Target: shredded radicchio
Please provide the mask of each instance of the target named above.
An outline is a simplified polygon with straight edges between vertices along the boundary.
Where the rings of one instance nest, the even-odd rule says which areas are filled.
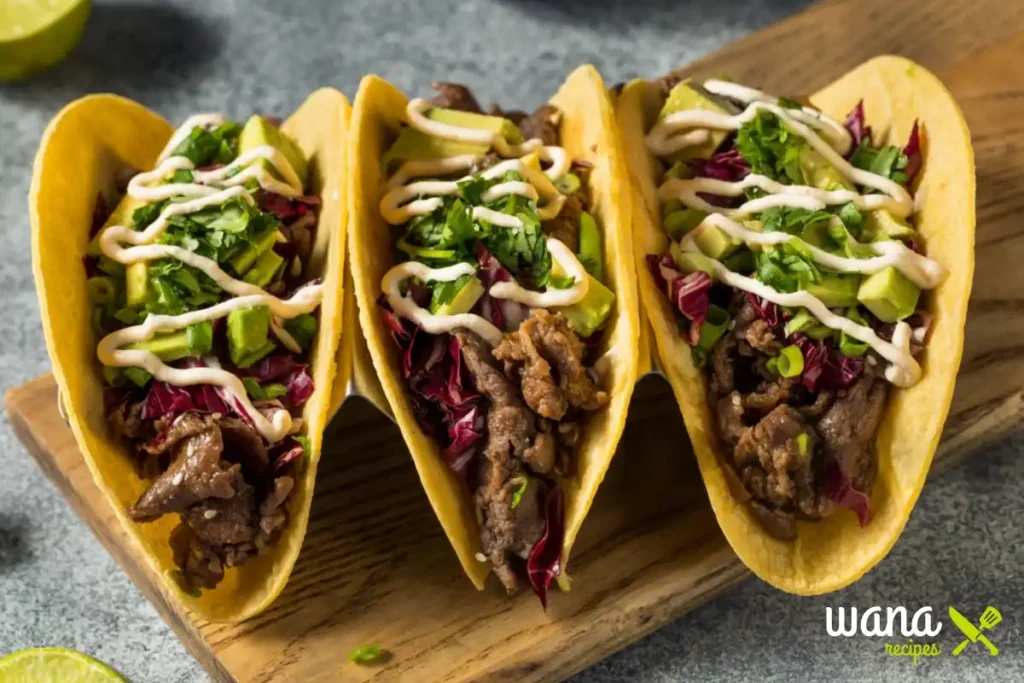
[[[872,143],[872,131],[871,127],[865,124],[865,117],[864,113],[863,100],[861,100],[847,116],[845,122],[845,126],[852,138],[852,145],[848,156],[852,155],[864,140],[867,140],[869,145]]]
[[[685,275],[676,269],[671,255],[647,255],[648,266],[657,284],[667,295],[672,303],[680,313],[690,321],[688,341],[693,347],[699,343],[701,326],[706,318],[710,304],[709,294],[712,283],[711,277],[705,271],[697,271]]]
[[[529,308],[517,302],[505,299],[494,299],[489,293],[490,287],[497,282],[505,282],[513,280],[512,275],[488,249],[479,240],[476,244],[476,254],[481,267],[477,274],[486,291],[474,307],[473,312],[488,320],[499,329],[505,331],[513,331],[517,329],[522,321],[529,317]]]
[[[907,144],[902,151],[907,158],[907,164],[903,171],[907,175],[906,185],[909,186],[913,183],[920,171],[922,166],[922,155],[919,126],[919,122],[915,121]]]
[[[735,182],[741,180],[751,172],[749,165],[735,146],[725,151],[720,152],[707,159],[692,159],[686,162],[688,166],[695,176]],[[698,193],[699,197],[713,206],[720,207],[731,207],[734,198],[706,193]]]
[[[863,371],[864,357],[843,356],[836,354],[825,341],[816,341],[801,332],[790,336],[791,341],[801,350],[804,358],[804,366],[800,382],[811,392],[824,389],[833,390],[845,389],[852,384]]]
[[[746,294],[748,300],[754,309],[758,317],[768,323],[774,329],[781,323],[780,308],[773,302],[763,299],[752,293],[748,292]]]
[[[854,487],[850,478],[838,462],[832,461],[825,471],[824,487],[826,495],[833,500],[841,507],[849,509],[856,513],[861,527],[866,526],[871,520],[872,512],[868,495]]]
[[[548,591],[552,579],[561,573],[561,556],[564,533],[564,502],[563,493],[560,487],[554,486],[548,492],[545,502],[545,531],[543,535],[532,548],[527,561],[527,574],[532,587],[545,609]]]
[[[236,370],[237,374],[244,377],[251,377],[262,383],[275,382],[285,385],[289,392],[284,396],[293,408],[301,407],[309,398],[315,389],[314,383],[308,373],[308,365],[297,363],[289,354],[275,354],[264,358],[249,368]]]
[[[320,199],[315,195],[305,195],[293,198],[289,198],[279,194],[262,190],[255,192],[255,199],[262,210],[272,213],[278,218],[286,223],[298,218],[310,212],[320,203]]]
[[[411,323],[396,316],[383,295],[378,300],[380,315],[403,354],[403,374],[408,383],[416,419],[426,433],[445,444],[444,456],[454,472],[464,476],[484,432],[485,421],[479,394],[468,388],[463,369],[460,348],[456,338],[448,334],[432,335]],[[439,426],[444,428],[447,439],[440,433]]]
[[[276,453],[271,454],[272,461],[275,474],[279,474],[288,468],[288,466],[302,459],[306,453],[302,443],[290,437],[281,443],[281,448],[276,449]]]

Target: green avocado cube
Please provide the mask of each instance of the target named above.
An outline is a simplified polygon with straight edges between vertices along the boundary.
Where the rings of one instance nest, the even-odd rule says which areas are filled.
[[[806,183],[821,190],[830,191],[850,188],[844,176],[819,153],[808,145],[801,147],[799,165]]]
[[[743,243],[734,239],[718,227],[707,224],[700,224],[694,231],[694,238],[697,245],[705,255],[716,260],[723,260],[737,250]]]
[[[896,217],[886,209],[878,209],[867,213],[862,235],[864,241],[873,241],[883,239],[905,239],[915,235],[915,229],[904,220]]]
[[[253,266],[261,256],[272,249],[278,238],[278,229],[276,228],[266,231],[263,235],[259,236],[245,248],[230,259],[229,264],[232,269],[237,275],[244,276]]]
[[[382,158],[383,169],[385,174],[390,174],[401,164],[397,162],[416,160],[434,160],[463,155],[485,155],[490,148],[488,144],[465,143],[443,139],[431,136],[410,127],[402,128],[396,140]]]
[[[829,308],[856,306],[858,299],[858,291],[860,284],[861,276],[857,274],[840,274],[824,273],[819,283],[811,283],[807,285],[806,291],[819,299]]]
[[[707,216],[705,212],[687,207],[668,213],[663,220],[663,228],[672,240],[679,240],[699,225]]]
[[[271,316],[269,306],[257,306],[231,311],[228,316],[227,333],[229,352],[232,361],[237,367],[245,368],[257,361],[268,353],[274,348],[274,344],[269,339],[269,328]]]
[[[565,307],[557,307],[552,310],[562,313],[576,329],[582,338],[589,337],[603,325],[611,313],[615,300],[615,294],[603,284],[592,276],[588,275],[589,284],[587,293],[578,303]]]
[[[501,134],[507,141],[513,144],[518,144],[523,141],[521,132],[512,121],[503,117],[450,109],[434,107],[427,112],[427,119],[462,128],[485,130]]]
[[[698,85],[694,84],[691,79],[686,79],[675,86],[670,92],[659,114],[659,119],[676,112],[693,109],[699,109],[724,113],[729,113]],[[687,159],[710,157],[729,133],[724,130],[712,130],[709,141],[701,145],[684,148],[671,157],[673,161],[679,161]]]
[[[243,281],[257,286],[262,288],[268,285],[279,271],[284,262],[284,258],[278,254],[272,249],[265,252],[258,258],[253,267],[248,270],[243,277]]]
[[[866,278],[860,286],[857,298],[865,306],[878,318],[884,322],[897,322],[913,314],[916,309],[921,290],[894,267],[889,267]]]
[[[670,249],[670,253],[678,269],[682,272],[687,274],[698,271],[703,271],[713,278],[715,261],[712,259],[702,254],[688,251],[683,251],[678,242],[672,242]]]
[[[132,350],[144,350],[152,352],[165,362],[178,360],[189,357],[194,357],[209,352],[212,347],[212,325],[209,321],[190,326],[183,330],[158,334],[148,340],[129,344],[124,348]]]
[[[238,146],[240,154],[262,146],[270,146],[280,151],[292,167],[304,188],[308,184],[309,178],[308,166],[304,153],[294,140],[283,132],[279,128],[262,116],[254,115],[246,123],[239,136]],[[264,160],[264,167],[273,172],[272,166]]]

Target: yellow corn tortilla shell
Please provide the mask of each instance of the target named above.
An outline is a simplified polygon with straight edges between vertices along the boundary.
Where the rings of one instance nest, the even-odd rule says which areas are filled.
[[[780,589],[797,594],[818,594],[836,590],[857,580],[884,557],[899,537],[922,488],[948,413],[962,351],[964,327],[974,268],[975,186],[974,160],[968,128],[954,99],[937,78],[919,65],[901,57],[881,56],[862,65],[811,97],[812,104],[840,121],[863,98],[867,123],[873,127],[877,142],[905,145],[915,119],[922,123],[924,164],[915,189],[919,208],[915,215],[916,228],[925,239],[928,255],[948,268],[948,278],[924,300],[935,317],[930,340],[922,360],[924,377],[914,388],[893,390],[877,435],[879,473],[872,495],[873,520],[861,529],[854,514],[842,509],[820,523],[798,523],[796,540],[788,543],[773,538],[762,528],[744,500],[737,499],[730,488],[731,473],[716,454],[721,452],[708,402],[706,374],[693,364],[690,348],[679,334],[669,302],[647,273],[645,255],[666,252],[670,242],[660,226],[660,210],[655,193],[660,171],[644,143],[644,134],[654,123],[663,100],[654,84],[638,80],[627,85],[620,97],[617,115],[633,181],[644,201],[634,205],[635,251],[641,298],[654,330],[662,366],[678,400],[717,519],[733,550],[756,575]]]
[[[271,551],[229,571],[218,587],[195,597],[182,591],[172,576],[176,570],[168,540],[178,515],[165,515],[154,523],[138,524],[125,514],[149,485],[137,476],[131,455],[120,441],[111,437],[104,413],[103,383],[90,321],[92,306],[87,297],[82,259],[86,251],[93,210],[99,194],[115,197],[115,176],[124,169],[150,169],[174,129],[168,122],[139,104],[112,94],[91,95],[68,104],[48,125],[36,158],[29,202],[32,230],[33,264],[45,337],[54,372],[74,435],[99,489],[105,494],[137,554],[145,558],[166,599],[181,602],[203,620],[239,622],[265,609],[284,588],[305,535],[322,437],[335,371],[335,353],[341,333],[342,309],[341,273],[345,254],[344,147],[350,114],[348,100],[338,90],[322,89],[313,94],[282,126],[306,154],[312,170],[311,188],[322,200],[320,221],[309,274],[324,278],[325,292],[320,310],[320,326],[311,353],[311,374],[317,387],[303,409],[304,430],[310,441],[310,459],[289,500],[290,523]]]
[[[380,161],[405,118],[407,99],[400,91],[375,75],[363,78],[353,106],[353,132],[349,149],[351,263],[362,328],[385,395],[410,450],[425,491],[469,578],[481,590],[491,566],[474,558],[480,549],[478,526],[470,493],[465,483],[448,468],[437,443],[417,425],[401,372],[401,356],[376,310],[383,275],[395,264],[391,232],[377,208],[385,190]],[[601,384],[612,396],[608,406],[589,417],[576,459],[577,475],[561,482],[566,496],[563,566],[621,436],[637,372],[638,304],[629,227],[629,187],[614,122],[614,114],[598,72],[591,66],[577,68],[551,101],[562,112],[561,143],[575,159],[591,162],[590,207],[603,231],[607,284],[617,295],[617,305],[603,335],[602,348],[607,358]],[[569,585],[564,572],[559,585]]]

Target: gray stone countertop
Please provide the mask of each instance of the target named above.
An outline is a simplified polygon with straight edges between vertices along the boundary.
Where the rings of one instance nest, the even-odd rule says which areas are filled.
[[[175,122],[196,111],[225,111],[239,119],[254,111],[287,114],[316,86],[333,85],[352,97],[363,73],[379,73],[407,91],[423,92],[431,77],[470,83],[482,99],[531,109],[555,91],[571,67],[594,62],[610,84],[638,75],[657,75],[802,8],[807,0],[663,0],[548,2],[537,0],[384,0],[110,2],[97,0],[84,40],[68,62],[26,83],[0,87],[0,382],[5,390],[48,370],[32,279],[26,199],[33,156],[46,121],[67,101],[89,92],[113,91],[135,98]],[[573,678],[574,683],[617,681],[859,681],[872,680],[1023,681],[1024,549],[1024,440],[1018,436],[929,483],[906,530],[888,559],[855,586],[828,597],[798,599],[751,580]],[[5,418],[0,421],[0,654],[31,646],[60,645],[93,654],[139,682],[205,680],[204,673],[16,441]],[[949,619],[935,639],[944,655],[918,661],[886,655],[882,638],[830,637],[826,632],[825,607],[875,607],[931,607],[940,618],[952,604],[974,619],[988,604],[998,607],[1004,619],[991,633],[1002,653],[993,658],[976,644],[954,659],[949,653],[960,639]]]

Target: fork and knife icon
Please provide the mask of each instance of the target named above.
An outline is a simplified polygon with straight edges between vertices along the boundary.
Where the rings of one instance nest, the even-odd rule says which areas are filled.
[[[991,629],[1002,621],[1002,615],[994,607],[990,606],[985,609],[980,618],[980,627],[975,625],[966,617],[953,607],[948,608],[949,615],[953,622],[963,633],[967,637],[951,652],[955,656],[959,655],[971,642],[980,642],[986,646],[992,656],[998,655],[999,651],[987,637],[981,633],[981,629]]]

